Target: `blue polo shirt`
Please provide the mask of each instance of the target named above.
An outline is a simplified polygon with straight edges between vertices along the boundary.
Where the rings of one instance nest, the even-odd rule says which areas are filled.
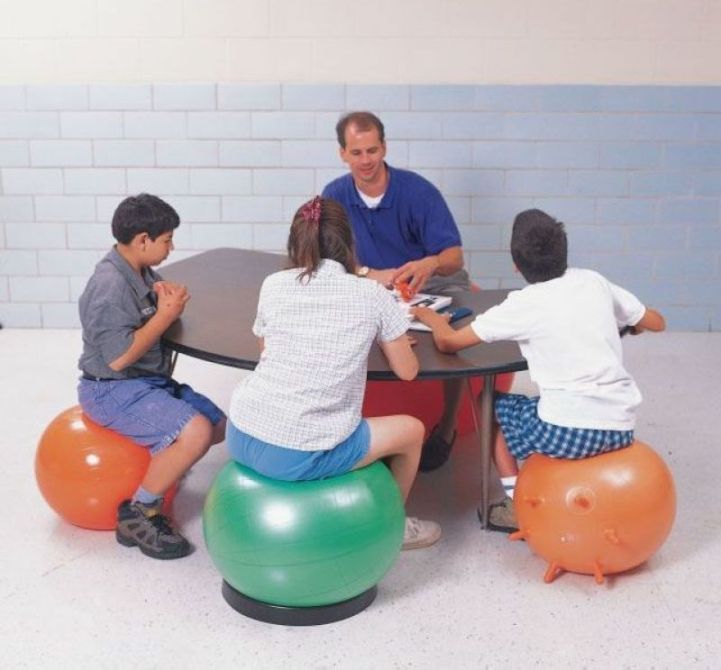
[[[411,171],[392,168],[386,165],[389,175],[388,187],[377,208],[369,209],[360,197],[350,173],[334,180],[324,187],[322,195],[340,202],[346,210],[354,231],[357,257],[360,263],[376,269],[397,268],[409,261],[437,254],[450,247],[461,246],[460,234],[450,211],[438,189],[426,179]]]

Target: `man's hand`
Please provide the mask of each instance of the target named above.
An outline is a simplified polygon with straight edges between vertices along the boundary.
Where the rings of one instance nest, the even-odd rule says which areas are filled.
[[[437,256],[428,256],[424,258],[406,263],[398,269],[392,279],[392,283],[401,282],[407,282],[413,294],[421,291],[427,282],[439,267],[439,261]]]
[[[157,313],[170,322],[175,321],[182,313],[187,302],[190,298],[187,287],[183,285],[165,281],[154,282],[153,287],[157,295]]]
[[[390,269],[379,270],[373,269],[369,270],[367,277],[380,283],[387,288],[392,288],[393,284],[393,277],[397,270],[396,268],[388,268]]]

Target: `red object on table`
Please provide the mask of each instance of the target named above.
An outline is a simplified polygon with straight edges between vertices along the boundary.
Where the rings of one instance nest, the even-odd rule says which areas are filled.
[[[409,284],[406,282],[400,281],[402,282],[396,282],[394,286],[398,291],[401,297],[404,302],[409,302],[412,298],[414,293],[410,288]]]

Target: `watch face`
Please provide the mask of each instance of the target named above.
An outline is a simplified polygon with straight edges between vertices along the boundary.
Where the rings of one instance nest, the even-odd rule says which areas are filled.
[[[369,273],[370,270],[368,266],[363,266],[358,269],[357,274],[360,277],[366,277]]]

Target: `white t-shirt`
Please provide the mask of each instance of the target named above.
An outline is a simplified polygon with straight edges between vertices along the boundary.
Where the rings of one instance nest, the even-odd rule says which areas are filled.
[[[262,285],[253,333],[264,340],[264,349],[255,371],[242,380],[232,395],[229,418],[237,428],[261,440],[278,446],[307,451],[331,449],[348,437],[356,428],[361,419],[361,408],[366,381],[368,353],[374,340],[391,341],[406,333],[409,323],[389,291],[373,280],[356,277],[335,261],[323,260],[314,276],[306,284],[298,281],[299,269],[285,270],[268,276]]]
[[[635,409],[641,401],[641,395],[635,383],[623,366],[619,329],[627,325],[635,325],[644,315],[645,307],[634,295],[610,282],[595,271],[569,268],[562,277],[533,284],[511,293],[503,303],[476,317],[471,326],[482,341],[512,340],[517,342],[528,363],[529,373],[540,389],[538,416],[547,423],[569,427],[620,430],[632,430],[635,423]]]
[[[366,206],[370,209],[375,209],[380,203],[384,197],[385,193],[383,193],[378,196],[369,196],[364,193],[359,189],[356,188],[357,192],[359,196]]]

